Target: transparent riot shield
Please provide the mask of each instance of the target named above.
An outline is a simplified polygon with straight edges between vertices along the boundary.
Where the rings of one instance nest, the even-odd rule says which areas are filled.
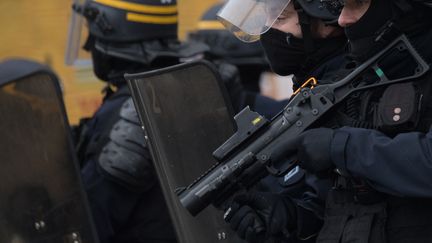
[[[0,242],[5,243],[97,243],[82,189],[77,168],[77,163],[73,149],[58,81],[56,77],[47,67],[30,61],[20,60],[11,60],[0,63],[0,197]]]
[[[156,169],[176,230],[179,242],[184,243],[242,242],[223,220],[223,212],[211,207],[207,208],[203,213],[194,218],[189,213],[180,203],[176,193],[208,169],[211,165],[215,164],[215,160],[212,156],[212,152],[231,136],[235,130],[232,109],[227,100],[224,88],[216,73],[208,63],[202,62],[184,64],[146,73],[126,75],[137,110],[144,127]]]

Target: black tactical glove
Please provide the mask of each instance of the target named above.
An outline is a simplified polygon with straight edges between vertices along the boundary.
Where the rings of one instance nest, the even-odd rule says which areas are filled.
[[[288,231],[294,229],[296,224],[296,209],[294,203],[290,200],[279,195],[266,192],[250,192],[252,193],[243,194],[235,196],[230,206],[226,211],[224,217],[225,221],[229,223],[232,229],[243,239],[250,243],[261,243],[272,237],[281,238],[288,237]]]
[[[333,168],[334,165],[331,159],[331,144],[334,134],[334,130],[327,128],[316,128],[314,129],[306,130],[298,136],[294,138],[288,140],[283,142],[282,149],[283,157],[290,158],[295,157],[298,161],[299,166],[308,171],[313,173],[317,173],[326,171]]]

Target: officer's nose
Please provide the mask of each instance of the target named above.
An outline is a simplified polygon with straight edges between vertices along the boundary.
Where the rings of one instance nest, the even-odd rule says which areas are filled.
[[[342,27],[348,27],[353,24],[357,22],[359,18],[358,17],[353,10],[353,9],[345,7],[342,10],[338,19],[338,24]]]
[[[371,4],[371,1],[383,1],[381,0],[370,0],[366,1],[352,0],[345,0],[345,4],[341,12],[338,20],[338,24],[342,27],[348,27],[358,22],[361,17],[366,13],[369,8]]]

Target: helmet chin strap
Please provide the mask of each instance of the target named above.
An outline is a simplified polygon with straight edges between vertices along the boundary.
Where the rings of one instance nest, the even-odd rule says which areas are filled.
[[[304,48],[304,50],[306,54],[306,59],[302,69],[307,68],[305,67],[312,65],[315,61],[317,61],[310,57],[312,57],[315,50],[315,46],[312,35],[311,26],[311,22],[312,18],[307,14],[298,2],[298,1],[294,0],[294,7],[296,11],[298,14],[299,23],[301,28]],[[287,37],[287,40],[289,40],[289,37]]]
[[[95,44],[95,40],[94,36],[89,33],[89,34],[82,48],[86,51],[90,51],[91,49]]]
[[[297,13],[298,13],[299,23],[301,28],[303,39],[305,51],[308,55],[309,54],[314,51],[314,45],[311,30],[311,17],[307,14],[306,13],[297,1],[294,1],[294,7]]]

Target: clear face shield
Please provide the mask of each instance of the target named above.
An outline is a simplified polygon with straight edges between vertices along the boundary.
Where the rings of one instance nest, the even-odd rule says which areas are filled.
[[[218,13],[217,15],[220,21],[224,24],[227,29],[233,33],[236,37],[245,42],[253,42],[259,40],[261,34],[265,33],[273,25],[280,15],[290,2],[290,0],[229,0]]]
[[[68,31],[68,38],[66,47],[65,58],[65,65],[88,65],[91,61],[90,53],[83,49],[83,47],[88,37],[88,31],[85,26],[87,22],[80,12],[81,12],[83,7],[86,0],[74,0],[72,14],[71,14],[69,30]]]

